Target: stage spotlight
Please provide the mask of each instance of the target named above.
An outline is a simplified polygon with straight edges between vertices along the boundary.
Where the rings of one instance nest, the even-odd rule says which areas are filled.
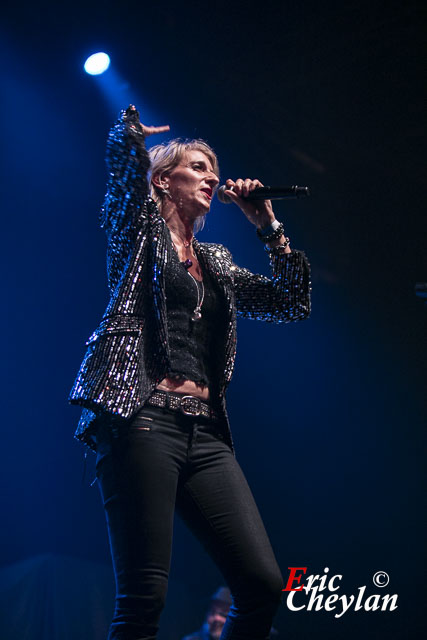
[[[86,61],[84,65],[84,68],[87,73],[91,75],[99,75],[105,72],[108,68],[110,64],[110,58],[106,53],[102,52],[98,52],[90,56]]]

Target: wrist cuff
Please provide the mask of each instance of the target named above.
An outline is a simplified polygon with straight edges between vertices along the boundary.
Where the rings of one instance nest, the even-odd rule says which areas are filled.
[[[279,227],[281,223],[276,219],[271,224],[266,227],[261,227],[263,228],[258,229],[259,234],[261,237],[270,235],[271,234]]]

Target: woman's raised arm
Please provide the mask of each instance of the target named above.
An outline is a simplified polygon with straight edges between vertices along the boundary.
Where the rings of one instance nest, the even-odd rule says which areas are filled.
[[[101,226],[109,233],[122,230],[126,226],[133,222],[137,216],[143,214],[143,205],[148,193],[147,175],[150,164],[149,157],[145,145],[145,138],[150,135],[164,132],[169,130],[169,125],[156,127],[143,125],[139,119],[139,114],[135,106],[131,105],[127,109],[122,111],[119,118],[110,131],[107,142],[106,161],[108,172],[107,192],[105,198],[100,217]]]

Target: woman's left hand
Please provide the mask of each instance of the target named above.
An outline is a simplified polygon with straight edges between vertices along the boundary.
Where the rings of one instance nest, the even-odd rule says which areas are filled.
[[[250,222],[258,228],[266,227],[276,219],[273,211],[272,205],[270,200],[263,200],[251,201],[244,198],[252,191],[258,187],[265,186],[257,179],[253,180],[248,178],[244,180],[239,178],[235,181],[230,179],[226,180],[227,189],[224,193],[242,210]]]

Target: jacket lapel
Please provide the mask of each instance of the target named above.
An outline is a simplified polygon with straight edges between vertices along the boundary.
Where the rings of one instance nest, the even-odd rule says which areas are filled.
[[[165,268],[169,251],[168,246],[168,241],[169,233],[164,219],[159,216],[154,218],[151,225],[149,249],[150,251],[151,273],[152,302],[154,309],[154,317],[157,330],[154,335],[160,337],[155,349],[158,358],[162,361],[163,367],[166,371],[169,363],[169,359],[167,321],[167,313],[165,293]]]

